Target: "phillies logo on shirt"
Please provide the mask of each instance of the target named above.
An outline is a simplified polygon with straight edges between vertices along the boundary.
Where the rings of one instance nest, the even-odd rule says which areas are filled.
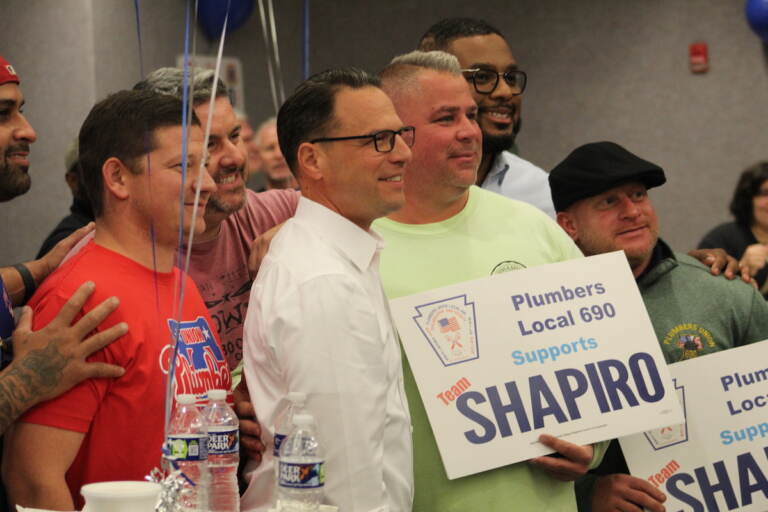
[[[178,344],[178,355],[175,378],[177,394],[193,394],[199,397],[205,395],[209,389],[229,389],[231,385],[231,377],[221,349],[205,317],[199,316],[196,320],[178,322],[172,319],[167,320],[173,340]],[[168,361],[172,345],[167,345],[161,354],[161,367],[164,373],[168,373]]]

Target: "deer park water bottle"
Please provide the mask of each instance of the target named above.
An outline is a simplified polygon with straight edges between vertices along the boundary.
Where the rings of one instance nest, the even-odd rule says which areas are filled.
[[[289,392],[287,396],[288,405],[277,418],[274,428],[273,445],[273,452],[276,480],[279,476],[279,451],[282,442],[293,429],[293,418],[295,414],[302,413],[307,395],[301,392]]]
[[[226,390],[220,389],[208,390],[209,402],[203,412],[208,428],[208,466],[210,479],[209,490],[209,504],[211,512],[239,512],[239,495],[237,479],[237,471],[239,460],[239,422],[235,413],[226,402]]]
[[[208,479],[207,456],[208,434],[205,420],[195,404],[196,399],[195,395],[189,394],[176,396],[176,409],[169,425],[168,442],[170,452],[168,457],[189,481],[187,485],[190,490],[182,499],[182,511],[187,512],[208,511]]]
[[[278,491],[278,511],[283,512],[316,512],[322,500],[324,483],[325,479],[323,454],[315,433],[313,416],[306,414],[296,414],[294,418],[294,429],[283,441],[280,449]]]

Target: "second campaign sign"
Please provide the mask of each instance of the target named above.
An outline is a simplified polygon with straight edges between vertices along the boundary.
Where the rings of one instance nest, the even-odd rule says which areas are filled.
[[[547,433],[581,445],[682,422],[683,414],[660,348],[624,254],[617,252],[483,278],[391,301],[392,312],[439,447],[448,478],[457,478],[552,452],[537,441],[540,434]]]

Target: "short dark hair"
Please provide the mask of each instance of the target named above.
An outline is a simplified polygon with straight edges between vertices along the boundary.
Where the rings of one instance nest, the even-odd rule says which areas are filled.
[[[150,73],[142,80],[134,85],[133,90],[150,90],[158,93],[171,95],[183,99],[184,70],[180,68],[163,67],[155,70]],[[192,68],[189,71],[189,86],[192,93],[192,103],[195,107],[205,102],[209,102],[213,91],[215,71]],[[229,90],[219,77],[216,87],[216,98],[225,97],[229,98]]]
[[[325,135],[334,122],[333,115],[336,95],[342,87],[357,89],[370,86],[380,87],[380,80],[375,76],[359,68],[348,67],[331,69],[315,74],[299,85],[294,92],[280,108],[277,118],[277,129],[280,148],[285,160],[294,175],[298,174],[297,163],[297,151],[300,144]]]
[[[169,95],[160,94],[147,90],[124,90],[110,95],[96,104],[86,118],[79,133],[79,160],[81,180],[92,206],[95,217],[100,217],[103,212],[103,188],[102,167],[105,161],[113,157],[120,159],[131,171],[138,174],[142,171],[141,158],[155,149],[154,133],[156,129],[165,127],[178,126],[182,124],[183,105],[180,99]],[[199,121],[193,112],[191,119],[191,124],[200,125]]]
[[[762,161],[751,166],[743,171],[735,188],[733,197],[730,204],[730,210],[738,224],[746,229],[750,228],[754,220],[753,205],[753,198],[757,195],[762,185],[768,178],[768,161]]]
[[[488,23],[482,20],[471,18],[448,18],[440,21],[431,26],[421,38],[417,48],[423,51],[431,51],[438,50],[445,51],[452,42],[457,39],[474,36],[494,34],[504,37],[499,30]]]

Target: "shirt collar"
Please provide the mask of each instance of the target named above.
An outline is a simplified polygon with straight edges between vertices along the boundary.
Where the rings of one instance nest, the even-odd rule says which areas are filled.
[[[345,217],[318,203],[302,196],[299,201],[294,218],[303,223],[311,224],[316,233],[342,253],[361,271],[365,271],[374,263],[376,254],[384,247],[384,241],[378,234],[371,230],[365,231]]]
[[[497,154],[489,171],[484,180],[486,182],[496,181],[496,185],[501,186],[506,173],[509,169],[509,165],[504,158],[504,152],[502,151]]]

